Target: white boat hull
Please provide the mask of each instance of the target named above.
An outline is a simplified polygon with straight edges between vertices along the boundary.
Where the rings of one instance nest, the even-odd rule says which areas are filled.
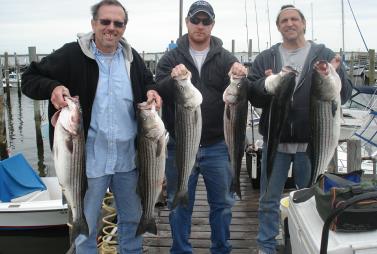
[[[30,197],[25,201],[8,202],[0,203],[0,230],[27,229],[51,227],[62,226],[66,225],[68,220],[68,210],[67,205],[62,203],[62,197],[60,188],[56,177],[49,177],[43,178],[41,178],[47,187],[47,191],[37,193]]]

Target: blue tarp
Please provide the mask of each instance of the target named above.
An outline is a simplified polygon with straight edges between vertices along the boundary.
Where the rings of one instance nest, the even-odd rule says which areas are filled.
[[[38,190],[46,190],[46,187],[39,177],[30,165],[26,160],[22,154],[18,154],[14,156],[4,160],[0,162],[0,200],[3,202],[9,202],[11,199],[19,197]]]

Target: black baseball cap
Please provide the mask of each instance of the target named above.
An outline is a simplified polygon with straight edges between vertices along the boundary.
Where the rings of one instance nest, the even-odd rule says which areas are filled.
[[[206,1],[196,1],[190,6],[189,11],[187,16],[191,17],[195,15],[200,12],[204,12],[210,17],[208,18],[214,19],[215,17],[215,15],[212,6]]]

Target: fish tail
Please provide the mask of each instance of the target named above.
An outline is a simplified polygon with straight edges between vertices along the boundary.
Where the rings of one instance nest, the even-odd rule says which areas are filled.
[[[146,219],[143,214],[141,219],[136,232],[136,236],[138,236],[146,232],[152,233],[156,235],[157,235],[157,226],[154,218]]]
[[[80,219],[74,222],[71,228],[70,233],[70,238],[71,244],[73,244],[78,235],[82,234],[88,236],[89,234],[89,230],[88,225],[86,221],[85,217],[81,217]]]
[[[66,253],[67,254],[75,254],[76,252],[76,250],[74,242],[72,243],[71,244],[71,245],[69,249]]]
[[[242,200],[242,198],[240,186],[239,182],[237,180],[233,179],[232,182],[231,187],[230,189],[231,193],[236,193],[238,197]]]
[[[79,225],[80,223],[79,229],[80,227],[80,234],[83,234],[87,236],[89,235],[89,229],[85,216],[83,216],[80,220]]]
[[[180,204],[186,207],[187,207],[189,203],[189,199],[187,189],[186,191],[182,190],[177,192],[174,198],[172,206],[173,209],[176,208],[177,205]]]

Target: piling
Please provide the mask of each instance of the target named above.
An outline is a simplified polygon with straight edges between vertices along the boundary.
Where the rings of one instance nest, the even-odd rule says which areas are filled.
[[[252,39],[249,39],[248,46],[248,62],[252,62]]]
[[[21,94],[21,87],[20,83],[21,85],[20,78],[20,68],[16,52],[14,52],[14,55],[15,69],[17,79],[17,83],[18,95],[20,98]]]
[[[353,171],[360,170],[361,162],[362,162],[361,157],[361,141],[358,139],[351,139],[347,141],[347,172],[351,172]]]
[[[38,100],[33,100],[34,106],[34,115],[36,134],[37,151],[38,155],[38,169],[40,176],[45,176],[46,174],[45,170],[46,166],[44,164],[44,151],[42,135],[41,130],[41,119],[40,108],[40,104]],[[33,61],[37,61],[36,47],[30,47],[28,48],[29,54],[29,60],[30,64]]]
[[[350,77],[353,84],[355,83],[354,70],[354,52],[352,52],[351,55],[350,62],[349,77]]]
[[[4,64],[5,78],[6,84],[5,91],[7,95],[7,102],[9,105],[10,101],[10,92],[9,85],[10,87],[9,74],[9,57],[7,52],[5,52],[4,55]]]
[[[369,49],[368,54],[369,52],[369,73],[368,71],[369,77],[369,85],[371,85],[371,86],[375,84],[375,50],[373,49]]]
[[[4,112],[4,90],[2,89],[0,89],[0,159],[2,160],[8,158],[7,144],[6,127]],[[2,69],[1,60],[0,63],[0,78],[2,82],[3,77],[2,73]]]

